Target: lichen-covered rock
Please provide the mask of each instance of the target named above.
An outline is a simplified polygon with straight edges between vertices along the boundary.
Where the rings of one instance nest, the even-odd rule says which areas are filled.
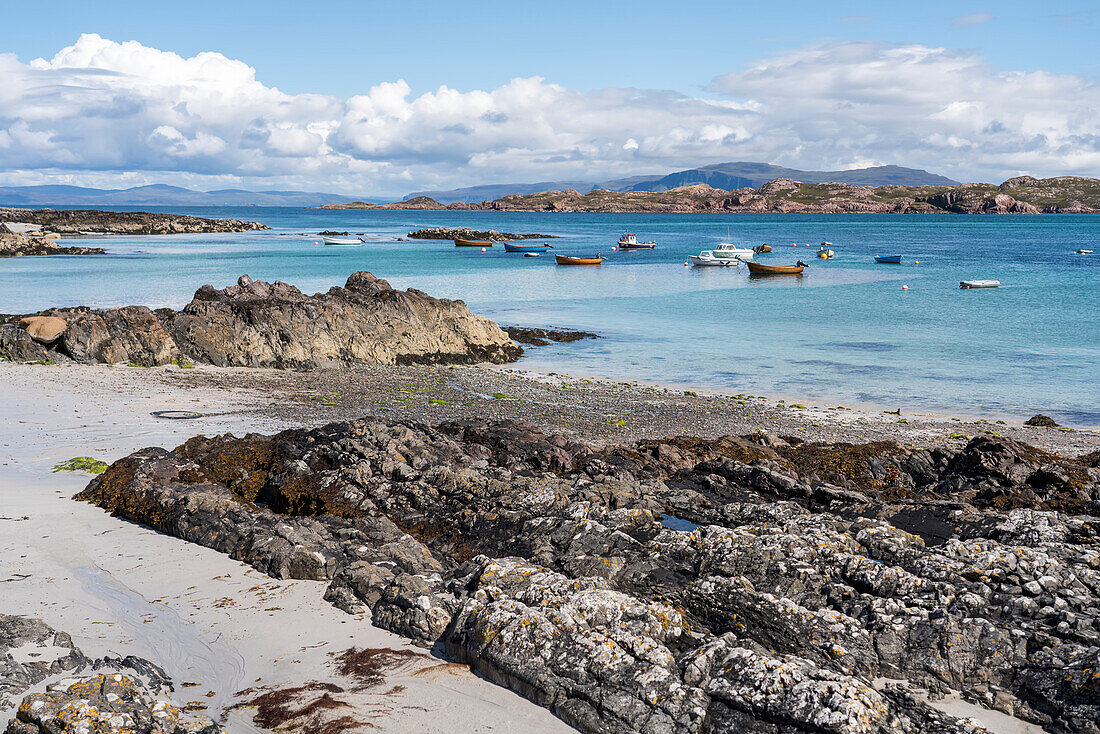
[[[904,688],[883,688],[877,683],[893,679],[936,691],[957,690],[973,701],[1056,731],[1094,733],[1096,652],[1100,647],[1100,523],[1087,511],[1097,507],[1100,473],[1089,459],[1060,457],[997,436],[975,439],[960,451],[927,451],[891,444],[813,445],[755,435],[706,441],[682,438],[598,448],[519,423],[468,420],[431,427],[419,423],[363,420],[265,436],[195,438],[174,450],[148,449],[116,462],[77,496],[177,536],[217,548],[273,575],[331,580],[325,598],[427,647],[441,642],[449,655],[546,706],[582,731],[911,732],[977,732],[976,726],[933,710]]]
[[[85,666],[89,662],[75,646],[68,634],[56,631],[39,620],[27,617],[0,614],[0,709],[10,708],[22,693],[35,684],[51,676]]]
[[[55,734],[62,732],[101,734],[219,734],[222,730],[212,721],[191,716],[183,712],[168,699],[148,690],[132,677],[119,673],[101,673],[82,678],[68,679],[50,685],[45,693],[28,695],[19,706],[16,716],[8,725],[6,734]]]

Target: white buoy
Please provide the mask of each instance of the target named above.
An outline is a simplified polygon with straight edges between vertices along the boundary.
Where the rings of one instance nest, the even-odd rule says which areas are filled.
[[[484,248],[481,248],[481,252],[484,253],[486,252],[486,248],[482,247]]]
[[[689,267],[689,262],[685,262],[684,265],[685,267]]]
[[[901,288],[903,290],[907,290],[909,289],[908,285],[902,285]]]

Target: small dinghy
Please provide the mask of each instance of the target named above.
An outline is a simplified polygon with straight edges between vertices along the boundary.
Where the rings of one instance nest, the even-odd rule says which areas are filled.
[[[706,250],[701,252],[696,256],[689,256],[689,260],[693,266],[705,267],[706,266],[729,267],[739,267],[741,262],[738,258],[720,258],[715,256],[713,251]]]
[[[531,258],[535,258],[540,257],[541,253],[537,252],[525,252],[523,257]]]
[[[357,238],[341,238],[322,236],[322,240],[325,246],[362,246],[364,243]]]
[[[479,241],[456,238],[453,240],[456,247],[493,247],[493,241]]]
[[[573,257],[561,255],[555,255],[556,263],[560,265],[601,265],[604,259],[598,253],[596,257]]]
[[[818,258],[823,259],[831,259],[835,257],[835,252],[832,248],[827,246],[827,243],[823,243],[819,250],[817,254]]]
[[[762,264],[752,261],[746,262],[747,267],[748,266],[750,274],[757,275],[801,275],[806,265],[803,261],[798,261],[796,265],[784,266]]]
[[[519,245],[508,242],[504,242],[504,248],[506,253],[535,253],[542,252],[548,249],[552,249],[550,245],[546,244],[538,245]]]
[[[977,280],[966,280],[960,281],[960,287],[964,289],[979,288],[996,288],[1000,286],[1000,282],[998,280],[988,279],[979,279]]]
[[[1078,254],[1082,255],[1089,254],[1093,254],[1093,250],[1089,249],[1077,249],[1074,254]]]
[[[772,252],[772,247],[767,244],[762,244],[753,248],[754,254],[768,253]]]
[[[901,264],[903,255],[876,255],[874,259],[876,263],[885,264]]]

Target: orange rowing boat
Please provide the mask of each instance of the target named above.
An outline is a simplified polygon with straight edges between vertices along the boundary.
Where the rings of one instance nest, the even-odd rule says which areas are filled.
[[[558,265],[601,265],[603,258],[599,255],[595,257],[571,257],[563,255],[554,255]]]
[[[455,238],[454,243],[456,247],[493,247],[493,241],[480,241]]]
[[[753,261],[746,261],[750,274],[763,275],[798,275],[802,274],[805,266],[801,261],[795,265],[784,266],[759,264]]]

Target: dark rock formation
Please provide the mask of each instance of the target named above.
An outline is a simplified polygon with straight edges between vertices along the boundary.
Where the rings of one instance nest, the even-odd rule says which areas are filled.
[[[75,646],[68,634],[56,631],[39,620],[31,618],[11,615],[0,615],[0,709],[7,709],[14,705],[20,695],[34,685],[51,676],[84,667],[90,662]]]
[[[68,634],[54,630],[39,620],[20,616],[0,615],[0,710],[12,708],[22,695],[49,678],[64,674],[71,675],[47,686],[45,692],[27,695],[19,705],[15,716],[7,725],[6,734],[57,734],[61,732],[93,732],[104,734],[217,734],[221,731],[211,720],[185,714],[166,697],[172,690],[171,681],[163,670],[151,662],[136,657],[88,659],[74,645]]]
[[[970,732],[973,726],[931,709],[910,688],[875,683],[898,679],[935,691],[957,689],[971,700],[1057,731],[1095,733],[1100,716],[1094,673],[1100,666],[1100,523],[1100,472],[1082,460],[1058,457],[998,436],[974,439],[962,451],[912,449],[888,442],[858,446],[809,444],[762,434],[709,441],[680,438],[599,449],[519,423],[468,420],[436,426],[374,420],[262,436],[194,438],[173,451],[149,448],[115,463],[77,496],[123,516],[230,554],[272,575],[331,580],[326,598],[348,611],[371,613],[374,624],[446,650],[449,656],[538,702],[583,731]]]
[[[543,239],[555,238],[554,235],[533,233],[519,234],[494,231],[496,230],[481,231],[468,228],[447,228],[442,227],[416,230],[407,234],[410,239],[428,239],[451,240],[456,239],[501,241],[510,240]]]
[[[61,234],[102,233],[125,234],[159,234],[241,232],[269,229],[263,224],[232,219],[208,219],[186,215],[140,212],[116,212],[97,210],[72,210],[0,208],[0,220],[40,225],[44,230]]]
[[[1060,426],[1050,417],[1042,414],[1038,414],[1025,421],[1026,426],[1055,428]]]
[[[520,327],[514,326],[507,326],[503,329],[516,342],[533,346],[545,346],[552,342],[571,342],[586,339],[594,339],[599,338],[597,334],[583,331]]]
[[[99,247],[63,246],[53,239],[49,238],[8,233],[0,233],[0,257],[40,256],[51,255],[77,255],[104,254],[105,250]]]
[[[287,368],[359,363],[382,364],[507,362],[516,359],[523,351],[493,322],[470,313],[464,302],[433,298],[417,290],[397,291],[365,271],[352,274],[343,288],[334,287],[326,293],[308,296],[287,283],[255,281],[243,275],[237,285],[218,290],[208,284],[199,289],[190,303],[180,311],[133,306],[114,309],[54,309],[41,315],[66,320],[67,326],[49,346],[29,342],[11,326],[27,317],[0,317],[10,325],[0,325],[0,357],[22,361],[57,357],[86,362],[131,363],[147,366],[163,365],[180,358],[213,365]]]

